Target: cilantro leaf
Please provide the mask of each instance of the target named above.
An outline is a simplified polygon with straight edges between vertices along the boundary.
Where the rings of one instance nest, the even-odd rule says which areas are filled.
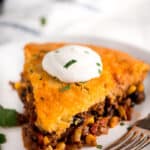
[[[2,144],[6,142],[6,138],[4,134],[0,133],[0,144]]]
[[[18,121],[17,120],[17,114],[16,110],[12,109],[7,109],[0,107],[0,126],[5,127],[9,127],[16,126]]]
[[[102,149],[104,147],[101,145],[97,145],[96,148],[98,149]]]
[[[44,16],[40,18],[40,24],[43,26],[45,26],[47,22],[46,18]]]
[[[124,122],[120,122],[120,126],[124,126],[126,124]]]
[[[77,62],[77,60],[73,59],[69,61],[64,65],[64,68],[67,68],[73,64]]]
[[[101,66],[101,64],[97,62],[96,64],[97,66]]]
[[[69,84],[65,86],[61,88],[60,87],[60,92],[63,92],[70,89],[70,85]]]

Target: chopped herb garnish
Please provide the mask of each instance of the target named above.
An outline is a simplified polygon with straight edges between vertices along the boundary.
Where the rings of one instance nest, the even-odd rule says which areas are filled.
[[[79,122],[83,121],[79,118],[74,121],[74,125],[77,125],[81,123]]]
[[[75,59],[73,59],[69,61],[64,65],[64,68],[68,68],[69,67],[73,64],[77,62]]]
[[[12,109],[7,109],[0,107],[0,126],[5,127],[9,127],[16,126],[18,122],[17,119],[18,114],[17,114],[16,110]]]
[[[124,122],[120,122],[120,126],[124,126],[126,124]]]
[[[41,17],[40,19],[40,23],[42,26],[46,25],[47,21],[45,17]]]
[[[89,52],[87,51],[83,51],[87,54],[89,54]]]
[[[98,149],[102,149],[104,147],[101,145],[97,145],[96,148]]]
[[[98,68],[98,73],[101,74],[101,70],[99,69]]]
[[[97,62],[96,65],[99,66],[100,66],[100,63]]]
[[[64,68],[67,68],[73,64],[77,62],[77,60],[73,59],[69,61],[64,65]]]
[[[78,116],[74,116],[73,123],[73,125],[78,126],[76,125],[81,125],[82,124],[84,119],[82,117]]]
[[[65,86],[61,88],[60,87],[60,92],[63,92],[70,89],[70,85],[69,84]]]
[[[0,144],[2,144],[6,142],[6,138],[5,135],[0,133]]]
[[[130,127],[127,127],[128,132],[132,127],[133,126],[128,126]]]

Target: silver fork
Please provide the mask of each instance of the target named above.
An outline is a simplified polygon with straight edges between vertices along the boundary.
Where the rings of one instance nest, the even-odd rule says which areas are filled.
[[[105,150],[140,150],[144,148],[145,147],[150,144],[150,115],[149,113],[148,117],[145,118],[136,122],[126,134],[118,140],[111,145],[106,148]]]

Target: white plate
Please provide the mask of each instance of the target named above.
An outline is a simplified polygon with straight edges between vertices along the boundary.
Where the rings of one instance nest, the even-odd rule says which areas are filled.
[[[20,78],[20,72],[22,71],[23,61],[23,48],[24,44],[28,41],[22,41],[24,42],[15,43],[11,43],[0,47],[0,104],[6,107],[10,108],[14,108],[18,110],[20,112],[22,112],[22,104],[19,99],[15,91],[11,89],[10,84],[9,86],[9,81],[18,81]],[[131,45],[116,42],[108,40],[102,39],[93,38],[85,37],[54,37],[48,41],[53,42],[55,41],[58,42],[62,41],[69,42],[85,43],[92,44],[101,45],[106,47],[115,48],[129,53],[136,57],[141,59],[149,63],[150,63],[150,51],[141,49]],[[7,138],[7,142],[6,143],[2,145],[2,149],[5,150],[24,150],[21,134],[21,129],[19,128],[4,129],[0,128],[0,133],[2,133],[6,134]],[[144,83],[145,83],[146,101],[142,104],[138,106],[135,107],[136,112],[134,115],[132,122],[140,118],[144,117],[149,113],[150,113],[149,109],[150,103],[150,87],[149,89],[150,81],[150,74],[149,74]],[[104,146],[104,147],[111,143],[125,133],[127,129],[128,124],[132,123],[131,122],[127,122],[125,126],[119,126],[119,125],[113,129],[110,129],[108,135],[104,135],[97,138],[98,143]],[[83,150],[96,150],[96,148],[83,148]],[[31,40],[34,41],[47,41],[49,40],[41,39]],[[146,150],[150,149],[150,145],[144,149]]]

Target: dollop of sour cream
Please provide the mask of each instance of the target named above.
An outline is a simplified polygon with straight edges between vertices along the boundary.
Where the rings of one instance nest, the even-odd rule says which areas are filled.
[[[72,45],[68,45],[47,53],[44,57],[42,62],[42,66],[45,71],[49,74],[55,77],[56,77],[63,82],[69,83],[78,82],[84,82],[89,80],[93,78],[99,77],[102,71],[102,62],[100,56],[94,51],[90,48],[84,46]]]

